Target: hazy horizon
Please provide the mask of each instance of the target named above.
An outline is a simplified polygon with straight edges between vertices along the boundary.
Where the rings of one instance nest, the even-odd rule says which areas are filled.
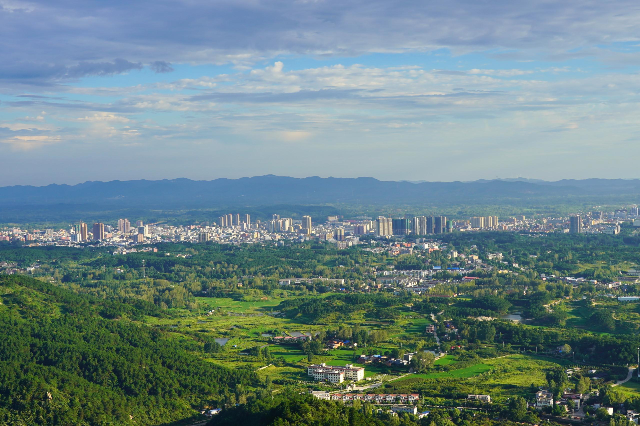
[[[382,182],[405,182],[417,184],[422,183],[470,183],[486,181],[528,182],[533,183],[539,182],[550,183],[566,180],[574,180],[578,181],[589,180],[627,180],[629,181],[640,180],[640,178],[615,178],[586,177],[581,179],[570,178],[558,179],[554,180],[548,179],[540,179],[520,177],[494,178],[480,178],[472,180],[417,180],[395,179],[382,179],[371,176],[320,176],[316,175],[298,176],[279,175],[270,173],[270,174],[248,176],[232,177],[219,177],[208,179],[194,179],[187,177],[160,178],[156,179],[144,178],[97,180],[88,180],[73,182],[53,182],[38,184],[20,184],[6,185],[0,184],[0,188],[14,186],[26,186],[43,187],[51,185],[64,185],[73,186],[93,182],[107,183],[112,182],[153,181],[171,181],[184,179],[199,182],[208,182],[221,179],[234,180],[257,178],[261,177],[270,176],[285,178],[304,179],[312,178],[331,179],[375,179]]]

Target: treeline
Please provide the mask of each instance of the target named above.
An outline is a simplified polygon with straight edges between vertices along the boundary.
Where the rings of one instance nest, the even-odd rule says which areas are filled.
[[[486,253],[503,253],[503,260],[512,265],[516,264],[522,268],[528,268],[538,274],[543,273],[548,275],[580,277],[602,281],[612,281],[617,279],[620,270],[617,265],[627,262],[638,263],[639,259],[637,249],[640,242],[640,237],[631,234],[633,227],[622,224],[622,235],[588,234],[570,234],[558,233],[542,234],[491,232],[445,234],[441,237],[449,243],[454,245],[462,252],[468,251],[470,247],[477,247],[477,253],[486,260]]]
[[[503,409],[488,414],[480,411],[461,411],[457,409],[448,409],[429,408],[430,413],[421,419],[411,414],[403,413],[396,415],[386,412],[378,412],[378,407],[357,401],[350,405],[346,405],[340,402],[322,400],[292,392],[285,392],[284,394],[253,401],[245,405],[224,410],[209,422],[208,426],[368,426],[479,426],[516,425],[515,421],[540,421],[537,417],[527,412],[526,401],[523,405],[519,399],[517,404],[510,404]]]
[[[640,338],[636,335],[622,335],[616,336],[601,334],[593,334],[585,331],[573,329],[561,330],[527,326],[507,321],[478,321],[471,319],[457,319],[456,324],[460,334],[460,338],[475,343],[492,342],[509,344],[533,351],[537,348],[541,351],[555,353],[578,361],[596,364],[618,366],[632,364],[636,361],[637,349],[640,345]],[[568,345],[568,350],[560,347],[564,345]]]
[[[118,320],[107,319],[101,312],[109,307],[125,311],[117,302],[107,302],[79,295],[24,277],[0,277],[0,328],[4,331],[0,343],[0,424],[80,425],[99,424],[162,424],[192,416],[195,410],[211,404],[222,405],[236,402],[235,390],[240,386],[249,389],[260,384],[254,372],[241,369],[230,370],[202,360],[191,353],[201,350],[198,343],[174,339],[155,329],[132,322],[123,317]]]
[[[382,319],[394,319],[399,315],[397,310],[390,309],[413,301],[410,295],[398,296],[382,293],[373,293],[369,294],[359,293],[351,294],[334,294],[327,297],[314,297],[290,299],[281,302],[277,309],[283,312],[290,318],[298,318],[309,323],[316,323],[321,321],[329,315],[339,315],[343,317],[358,311],[366,310],[373,318]]]

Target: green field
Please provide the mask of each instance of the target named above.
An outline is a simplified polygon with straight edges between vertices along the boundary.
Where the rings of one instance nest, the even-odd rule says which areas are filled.
[[[449,365],[454,363],[458,360],[457,359],[454,355],[447,355],[445,356],[440,358],[434,362],[434,365],[439,366]]]
[[[638,379],[634,379],[627,382],[615,388],[624,394],[630,397],[634,397],[636,398],[640,397],[640,382],[634,381]]]
[[[437,372],[422,374],[417,374],[410,376],[412,377],[423,378],[427,379],[448,378],[469,378],[486,372],[492,370],[492,366],[483,363],[479,363],[472,366],[465,368],[443,372]]]

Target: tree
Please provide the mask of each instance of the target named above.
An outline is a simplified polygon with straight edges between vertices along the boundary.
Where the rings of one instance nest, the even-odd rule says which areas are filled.
[[[602,407],[596,410],[596,418],[599,420],[605,420],[609,418],[609,415],[606,409]]]
[[[594,313],[590,316],[591,324],[599,328],[607,331],[611,331],[615,330],[615,321],[611,313],[607,311],[603,310],[599,310]]]
[[[414,355],[411,360],[411,366],[413,370],[420,373],[425,372],[432,368],[435,361],[435,357],[433,353],[422,351],[424,352],[419,352]]]
[[[578,381],[576,387],[576,391],[579,393],[584,393],[588,391],[590,389],[591,381],[589,377],[586,377],[582,376]]]
[[[527,414],[527,403],[525,399],[519,396],[511,399],[508,404],[506,412],[506,417],[514,421],[520,421],[524,420]]]
[[[552,409],[552,414],[555,416],[563,416],[567,413],[566,412],[565,406],[561,405],[554,404],[553,408]]]

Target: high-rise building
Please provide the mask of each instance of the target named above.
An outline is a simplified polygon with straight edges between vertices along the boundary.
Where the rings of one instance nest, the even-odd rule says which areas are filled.
[[[233,222],[233,216],[232,214],[228,214],[224,217],[226,217],[226,226],[228,227],[232,227],[234,225]]]
[[[240,214],[235,214],[234,221],[235,226],[239,226],[241,225],[240,218]]]
[[[218,220],[218,223],[221,228],[223,228],[227,227],[226,220],[226,216],[220,216]]]
[[[493,216],[488,216],[484,218],[484,220],[485,228],[492,229],[494,228],[493,220]]]
[[[94,223],[93,226],[93,240],[98,241],[104,240],[105,236],[105,232],[104,225],[103,223]]]
[[[306,215],[302,217],[302,229],[306,231],[307,232],[304,233],[309,234],[311,233],[312,225],[312,221],[311,216]]]
[[[481,229],[485,228],[485,218],[483,217],[472,217],[470,220],[471,226],[472,228]]]
[[[403,218],[399,218],[395,219],[392,219],[392,231],[393,235],[407,235],[409,232],[410,227],[409,226],[409,219]]]
[[[412,222],[411,231],[416,235],[426,235],[427,233],[427,218],[424,216],[413,217]]]
[[[79,222],[76,226],[76,233],[79,237],[78,236],[78,241],[82,242],[83,241],[87,241],[88,239],[88,231],[87,224],[82,222]]]
[[[251,224],[250,216],[249,214],[245,214],[244,217],[244,222],[247,226],[247,228],[250,228]]]
[[[447,218],[444,216],[436,216],[434,219],[434,233],[438,234],[445,233],[446,231],[446,222]]]
[[[418,217],[418,235],[426,235],[428,234],[427,223],[427,219],[425,216],[422,216]]]
[[[198,241],[201,243],[209,241],[209,234],[206,232],[201,232],[198,237]]]
[[[426,234],[433,234],[435,231],[435,218],[432,216],[426,218]]]
[[[149,237],[149,232],[148,225],[145,225],[138,227],[138,234],[142,235],[145,237]]]
[[[376,234],[383,237],[392,235],[392,219],[381,216],[376,220]]]
[[[344,230],[343,228],[339,228],[334,231],[334,239],[338,241],[344,241]]]
[[[280,215],[278,214],[273,214],[272,217],[273,220],[278,220],[280,219]]]
[[[446,232],[448,233],[452,233],[453,231],[453,221],[451,220],[447,220],[446,223]]]
[[[138,222],[137,220],[136,227],[144,226],[143,221],[139,220]]]
[[[368,234],[370,228],[369,224],[365,223],[366,224],[358,224],[354,226],[354,235],[364,235]]]
[[[572,233],[582,233],[582,220],[580,215],[570,216],[570,225],[569,232]]]
[[[129,220],[125,218],[126,219],[119,219],[118,222],[118,230],[121,234],[122,233],[128,234],[129,233],[131,229],[131,225]]]

